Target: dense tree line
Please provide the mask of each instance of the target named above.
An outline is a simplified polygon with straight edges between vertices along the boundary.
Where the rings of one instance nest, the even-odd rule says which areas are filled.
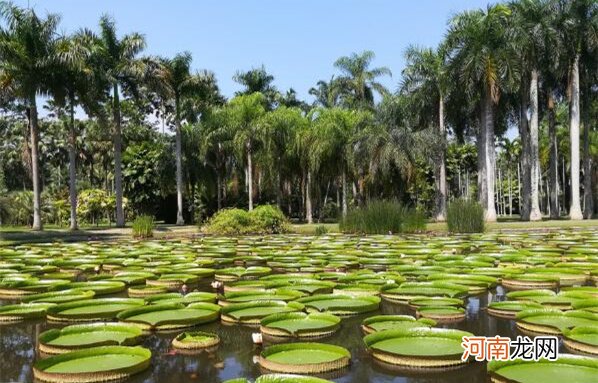
[[[84,29],[70,35],[59,34],[59,14],[38,15],[35,10],[0,1],[0,136],[0,219],[42,230],[42,218],[78,228],[77,218],[95,222],[108,219],[123,227],[127,216],[148,212],[178,224],[198,221],[217,210],[230,206],[253,208],[257,204],[276,203],[291,217],[307,221],[332,219],[369,200],[393,198],[426,211],[432,219],[445,220],[447,202],[455,198],[478,198],[489,222],[498,216],[519,214],[523,220],[540,220],[545,213],[554,219],[567,214],[571,219],[589,218],[596,211],[598,142],[596,127],[598,108],[598,4],[592,0],[520,0],[459,13],[449,20],[446,35],[437,48],[410,46],[405,53],[406,62],[396,93],[382,86],[380,78],[393,75],[387,67],[373,67],[374,52],[366,51],[339,58],[334,64],[337,74],[308,90],[315,100],[311,103],[298,99],[295,90],[280,91],[264,66],[237,73],[234,78],[241,88],[229,101],[221,95],[213,72],[192,70],[192,55],[186,51],[171,58],[144,56],[145,40],[142,34],[119,35],[114,19],[103,15],[96,30]],[[518,137],[510,140],[505,134],[510,127],[518,127]],[[40,108],[48,109],[40,119]]]

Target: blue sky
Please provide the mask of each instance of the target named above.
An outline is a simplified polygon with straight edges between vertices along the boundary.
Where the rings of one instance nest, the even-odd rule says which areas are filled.
[[[99,16],[106,12],[114,17],[120,34],[136,31],[145,34],[148,45],[145,53],[168,56],[187,50],[193,54],[195,68],[215,71],[222,93],[230,98],[240,87],[231,79],[235,72],[264,64],[269,72],[275,76],[275,84],[281,91],[293,87],[301,98],[311,101],[308,91],[319,79],[328,80],[336,72],[332,64],[338,57],[369,49],[376,53],[375,66],[387,66],[393,71],[393,77],[381,80],[392,90],[396,89],[400,79],[400,73],[404,65],[403,54],[407,45],[436,46],[445,34],[447,22],[452,15],[462,10],[486,6],[489,0],[359,0],[100,0],[19,0],[15,3],[24,6],[31,5],[41,14],[49,12],[62,14],[61,32],[72,32],[84,26],[96,30]]]

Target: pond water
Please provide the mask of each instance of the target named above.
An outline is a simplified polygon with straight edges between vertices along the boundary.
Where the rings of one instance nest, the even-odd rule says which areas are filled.
[[[189,356],[174,353],[170,345],[171,341],[179,332],[167,334],[155,333],[147,336],[141,345],[153,351],[152,366],[146,371],[127,380],[133,383],[192,382],[215,383],[238,377],[257,377],[262,374],[258,365],[253,363],[254,356],[259,354],[261,347],[252,345],[251,334],[260,330],[249,326],[227,325],[218,322],[199,326],[195,329],[217,333],[222,340],[216,352]],[[415,314],[406,306],[383,301],[380,311],[343,319],[341,329],[335,334],[320,341],[347,347],[352,353],[352,364],[348,369],[321,376],[339,383],[376,382],[434,383],[487,382],[486,369],[484,363],[473,363],[455,370],[435,373],[397,370],[374,361],[366,351],[362,339],[363,335],[360,328],[361,321],[366,317],[378,314]],[[0,382],[28,382],[33,380],[31,365],[37,357],[36,344],[38,335],[47,329],[60,326],[41,321],[0,325],[0,359],[2,363],[0,370]],[[495,318],[486,314],[484,307],[491,301],[504,299],[504,292],[499,288],[483,295],[469,297],[467,307],[467,319],[459,324],[438,326],[466,330],[478,335],[515,337],[516,333],[514,321]]]
[[[218,321],[193,328],[197,330],[217,333],[222,340],[216,351],[210,353],[204,352],[197,355],[184,355],[175,353],[171,347],[171,340],[183,330],[170,333],[152,333],[146,336],[141,344],[152,352],[151,368],[127,380],[133,383],[199,382],[206,383],[219,383],[225,380],[241,377],[254,379],[266,372],[253,361],[267,343],[262,346],[253,345],[252,333],[259,332],[259,328],[239,325],[227,325]],[[466,383],[488,382],[486,364],[477,362],[449,371],[431,372],[412,370],[402,370],[376,362],[366,350],[360,325],[365,317],[382,314],[416,314],[409,306],[383,301],[378,311],[342,319],[341,329],[331,336],[316,341],[343,346],[351,352],[351,365],[346,369],[320,376],[338,383],[386,382],[423,383]],[[39,334],[51,328],[60,328],[64,325],[49,323],[44,320],[0,324],[0,382],[33,382],[32,364],[40,357],[37,345]],[[464,330],[479,336],[493,336],[497,335],[514,338],[518,335],[514,321],[488,316],[485,309],[490,302],[505,300],[505,290],[500,285],[481,294],[466,298],[466,320],[459,323],[436,326]],[[536,246],[536,253],[529,253],[538,263],[560,258],[560,249],[556,254],[547,247],[544,234],[532,238],[526,238],[528,246]],[[493,238],[480,243],[479,248],[486,246],[485,252],[488,256],[499,257],[507,250],[517,252],[514,247],[502,245]],[[583,261],[595,262],[596,252],[592,249],[598,242],[597,233],[593,232],[579,241],[587,243],[591,255],[584,256]],[[381,255],[372,258],[377,260],[386,257],[390,248],[380,248],[370,242],[369,247],[356,248],[366,256],[372,253]],[[455,246],[438,238],[430,238],[438,249]],[[194,258],[198,255],[181,244],[178,251],[186,257]],[[418,238],[410,242],[421,248],[429,247],[431,242],[422,241]],[[208,281],[199,285],[198,291],[214,292]],[[98,251],[112,256],[110,245],[105,243]],[[303,256],[314,259],[322,255],[316,250]],[[273,251],[271,247],[265,245],[262,250],[268,254]],[[131,256],[124,250],[119,255],[129,260]],[[552,246],[563,246],[564,240],[560,238]],[[469,271],[468,265],[458,264],[463,272]],[[161,250],[164,254],[170,254],[171,248],[166,247]],[[125,292],[111,296],[127,297]],[[288,246],[279,240],[277,246]],[[223,255],[213,255],[217,261]],[[289,262],[282,257],[280,263]],[[0,300],[0,305],[10,303]],[[60,249],[53,249],[60,256]],[[122,249],[130,250],[130,245]],[[202,251],[194,247],[193,251]]]

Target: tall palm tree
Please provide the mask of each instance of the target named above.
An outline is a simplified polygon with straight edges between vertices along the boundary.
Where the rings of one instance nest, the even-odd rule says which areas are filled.
[[[340,83],[333,75],[328,82],[321,80],[317,82],[316,87],[309,88],[309,94],[315,97],[314,105],[329,108],[338,106],[340,89]]]
[[[292,108],[281,106],[264,116],[263,126],[264,148],[267,158],[267,163],[273,164],[274,173],[274,177],[276,181],[276,200],[279,207],[282,205],[282,198],[283,180],[285,176],[283,173],[284,165],[289,163],[289,157],[292,156],[293,141],[297,134],[296,131],[301,130],[309,123],[307,119],[299,108]]]
[[[412,113],[415,117],[417,126],[424,129],[430,126],[435,126],[441,143],[443,143],[435,155],[435,186],[436,190],[435,217],[436,221],[444,221],[446,217],[447,189],[446,182],[446,166],[445,162],[446,150],[444,143],[446,138],[445,119],[445,101],[448,95],[448,89],[444,57],[444,53],[440,49],[420,48],[411,45],[405,53],[406,67],[403,72],[402,90],[408,97]]]
[[[31,165],[31,170],[33,189],[33,230],[43,230],[41,215],[41,190],[39,160],[39,134],[38,113],[36,97],[41,94],[45,95],[50,92],[51,77],[57,66],[56,55],[57,35],[56,30],[61,17],[54,14],[48,14],[45,18],[41,18],[31,9],[24,9],[7,2],[0,2],[0,15],[5,21],[4,26],[0,26],[0,76],[1,92],[14,96],[25,104],[29,125]]]
[[[262,119],[266,111],[264,106],[265,102],[265,98],[263,94],[257,92],[252,94],[237,96],[230,101],[226,109],[226,115],[223,128],[231,132],[235,148],[241,163],[245,162],[247,172],[248,206],[249,210],[253,210],[253,158],[255,153],[262,141],[263,137],[260,133]]]
[[[243,86],[243,90],[236,92],[236,96],[245,95],[250,95],[257,92],[262,93],[269,109],[271,109],[278,95],[278,91],[273,84],[274,76],[268,73],[264,65],[263,65],[258,68],[253,68],[245,72],[239,71],[233,76],[233,80]]]
[[[374,93],[376,92],[381,95],[386,95],[388,91],[377,79],[382,76],[392,76],[390,69],[386,67],[369,68],[376,55],[371,51],[365,51],[359,54],[354,53],[349,56],[344,56],[338,59],[333,65],[343,73],[337,80],[341,90],[341,96],[344,100],[347,106],[361,108],[371,108],[374,104]]]
[[[117,35],[115,21],[110,17],[105,15],[100,18],[100,34],[95,40],[101,55],[100,65],[105,75],[108,89],[112,96],[112,112],[114,156],[114,182],[116,202],[116,225],[124,228],[125,220],[123,205],[122,162],[122,139],[120,93],[123,88],[135,88],[145,71],[145,65],[137,56],[144,48],[146,44],[144,36],[138,33],[132,33],[124,36],[119,39]]]
[[[149,76],[151,84],[164,101],[172,105],[175,130],[175,142],[177,205],[177,225],[184,225],[183,210],[183,180],[182,157],[181,118],[181,106],[185,99],[198,94],[201,90],[203,81],[200,75],[192,75],[191,70],[192,55],[188,52],[183,52],[170,59],[163,58],[156,60],[158,64]]]
[[[321,165],[326,162],[335,168],[336,174],[340,174],[341,178],[342,198],[342,213],[343,217],[348,213],[347,185],[347,179],[348,175],[353,169],[353,157],[355,146],[353,145],[358,132],[367,120],[370,114],[362,111],[337,108],[318,108],[312,111],[311,116],[313,123],[313,133],[317,139],[313,142],[310,152],[312,169],[315,173]]]
[[[580,67],[585,75],[584,65],[588,59],[595,59],[595,54],[598,44],[598,6],[594,0],[575,0],[559,2],[562,19],[559,26],[564,36],[569,60],[569,84],[568,91],[570,100],[569,117],[571,156],[571,202],[569,215],[571,219],[577,220],[585,218],[581,209],[580,196],[580,142],[579,144],[581,110],[580,99],[581,90],[580,77]],[[585,175],[589,195],[586,201],[591,213],[585,215],[591,215],[592,206],[590,174]],[[589,150],[585,150],[588,160],[583,162],[589,174],[592,166],[588,166],[589,160]],[[589,133],[590,124],[588,119],[585,127]],[[584,134],[584,141],[589,140],[589,134]],[[583,107],[588,108],[588,104]]]
[[[508,7],[499,4],[490,6],[485,10],[482,9],[464,12],[455,16],[451,21],[447,38],[447,45],[452,68],[457,74],[466,87],[471,100],[479,96],[480,104],[479,109],[480,113],[479,120],[480,124],[478,140],[478,182],[480,186],[479,195],[480,202],[485,210],[485,219],[490,222],[496,221],[495,196],[495,182],[494,178],[496,161],[494,128],[496,116],[495,112],[501,93],[514,78],[516,66],[514,60],[514,53],[508,51],[508,38],[506,24],[511,13]]]
[[[539,197],[540,166],[539,159],[539,83],[541,72],[541,60],[547,50],[552,51],[554,46],[550,42],[554,40],[556,33],[554,25],[551,21],[551,10],[546,1],[530,0],[522,0],[511,3],[513,14],[512,24],[515,38],[513,39],[514,47],[519,54],[522,65],[521,87],[526,89],[520,93],[525,96],[520,100],[526,115],[521,117],[529,120],[529,131],[525,132],[529,142],[524,142],[523,149],[524,163],[524,189],[526,194],[529,187],[530,205],[525,207],[522,219],[526,220],[537,221],[542,219],[542,214],[540,210]]]
[[[74,35],[61,38],[57,45],[56,53],[60,68],[54,72],[52,90],[55,104],[61,109],[68,108],[68,125],[69,137],[68,141],[69,175],[70,225],[70,230],[77,230],[78,226],[77,219],[77,189],[76,182],[77,130],[75,120],[75,107],[80,104],[88,114],[92,115],[98,111],[98,102],[102,97],[102,91],[98,86],[98,79],[100,75],[97,66],[93,66],[94,56],[93,43],[85,30]]]

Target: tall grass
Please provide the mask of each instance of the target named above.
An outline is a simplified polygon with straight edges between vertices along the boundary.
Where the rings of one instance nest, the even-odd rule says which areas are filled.
[[[349,233],[379,234],[400,233],[410,233],[424,230],[426,223],[425,216],[414,208],[408,207],[396,201],[385,201],[377,200],[369,202],[366,206],[356,209],[350,211],[345,218],[340,220],[339,227],[342,232]]]
[[[142,215],[135,218],[132,225],[133,236],[136,238],[149,238],[153,237],[154,221],[154,217],[147,215]]]
[[[450,203],[447,209],[447,223],[449,232],[464,233],[477,233],[484,232],[485,228],[484,211],[483,207],[477,202],[463,199],[459,199]]]

